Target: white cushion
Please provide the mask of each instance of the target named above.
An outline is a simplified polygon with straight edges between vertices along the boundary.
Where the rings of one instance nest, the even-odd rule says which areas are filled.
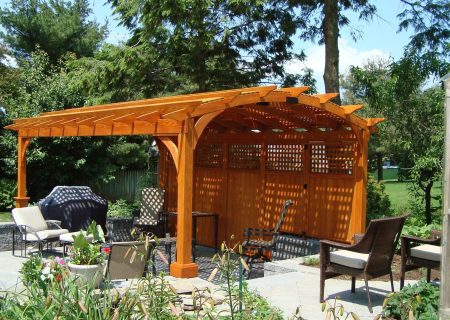
[[[72,243],[74,241],[74,237],[78,235],[80,233],[79,231],[77,232],[66,233],[61,235],[60,234],[59,240],[61,241],[68,242]],[[93,236],[91,235],[89,235],[85,238],[90,242],[93,240]]]
[[[56,229],[52,230],[48,230],[40,231],[36,232],[37,236],[35,234],[31,233],[27,233],[26,238],[27,241],[36,241],[49,239],[53,238],[57,238],[61,235],[69,232],[68,231],[67,229]],[[25,240],[25,235],[23,235],[23,239]]]
[[[441,247],[436,245],[424,244],[426,245],[422,245],[412,248],[411,249],[411,256],[427,260],[438,261],[438,263],[441,259]]]
[[[357,269],[364,269],[365,266],[367,262],[369,254],[366,254],[354,252],[346,250],[336,250],[338,251],[330,252],[330,261],[333,263]]]
[[[44,219],[40,210],[38,206],[32,206],[30,207],[16,208],[12,210],[12,215],[16,225],[25,225],[33,229],[33,231],[42,231],[48,229],[47,224]]]

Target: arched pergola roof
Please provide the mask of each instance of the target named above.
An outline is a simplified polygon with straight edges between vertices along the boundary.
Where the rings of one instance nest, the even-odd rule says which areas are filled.
[[[330,101],[338,94],[323,94],[311,95],[305,94],[309,87],[279,88],[272,86],[265,86],[140,100],[86,107],[43,113],[35,117],[18,119],[5,128],[18,131],[18,181],[16,207],[27,205],[29,199],[26,195],[26,150],[31,139],[37,137],[137,135],[151,134],[158,138],[166,147],[173,159],[176,168],[178,225],[177,232],[177,262],[171,265],[171,274],[178,277],[189,277],[196,276],[198,272],[197,265],[191,261],[192,229],[192,212],[194,160],[194,151],[203,132],[207,129],[207,137],[229,133],[235,137],[242,133],[263,133],[250,138],[291,132],[293,136],[306,132],[312,137],[316,131],[318,137],[330,132],[351,133],[359,143],[357,160],[353,162],[358,169],[350,181],[356,187],[348,188],[358,193],[353,210],[361,212],[358,224],[354,229],[360,230],[365,224],[361,221],[365,216],[365,178],[367,171],[367,142],[376,124],[384,120],[380,118],[365,119],[353,114],[363,106],[359,105],[340,106]]]
[[[181,122],[187,118],[197,118],[205,116],[198,127],[203,129],[214,118],[213,125],[221,130],[247,131],[252,130],[330,130],[350,125],[369,130],[382,119],[364,119],[352,113],[363,106],[359,105],[339,106],[330,101],[337,94],[326,94],[308,95],[304,93],[309,87],[282,88],[278,90],[276,85],[232,90],[157,98],[87,107],[76,108],[44,113],[32,118],[17,119],[5,128],[18,131],[20,137],[93,136],[118,135],[134,135],[151,134],[157,136],[178,135],[182,130]]]

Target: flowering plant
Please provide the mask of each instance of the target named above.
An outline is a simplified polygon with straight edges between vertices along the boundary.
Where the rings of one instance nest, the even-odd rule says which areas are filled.
[[[21,272],[23,278],[23,282],[26,286],[36,284],[42,289],[46,292],[49,285],[53,282],[61,282],[68,271],[64,259],[57,256],[55,257],[52,256],[44,260],[41,255],[34,255],[22,265]]]

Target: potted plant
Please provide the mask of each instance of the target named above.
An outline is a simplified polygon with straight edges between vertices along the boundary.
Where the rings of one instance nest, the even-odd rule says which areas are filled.
[[[81,285],[90,284],[97,288],[102,279],[105,259],[101,249],[102,245],[105,241],[104,234],[101,226],[96,225],[95,221],[93,221],[86,231],[82,230],[77,235],[73,236],[74,240],[70,253],[70,259],[68,263],[68,267],[71,273],[75,276],[77,284]]]

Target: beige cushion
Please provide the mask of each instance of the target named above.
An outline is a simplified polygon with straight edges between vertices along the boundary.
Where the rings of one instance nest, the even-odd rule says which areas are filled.
[[[16,225],[25,225],[33,229],[33,231],[42,231],[48,229],[47,224],[44,219],[40,210],[38,206],[30,206],[32,207],[16,208],[12,210],[12,215]]]
[[[426,260],[439,261],[441,260],[441,247],[436,245],[424,244],[426,245],[422,245],[412,248],[411,249],[411,256]]]
[[[68,229],[55,229],[53,230],[48,230],[40,231],[36,232],[37,236],[35,234],[31,233],[27,233],[26,238],[27,241],[36,241],[49,239],[54,238],[59,238],[60,234],[68,233]],[[25,235],[23,235],[23,239],[25,240]]]
[[[352,268],[359,269],[364,269],[365,266],[367,262],[369,254],[366,254],[354,252],[346,250],[336,250],[338,251],[330,252],[330,261],[333,263],[338,264]]]
[[[74,241],[73,237],[77,236],[80,232],[73,232],[69,233],[61,234],[59,238],[60,241],[68,242],[72,243]],[[88,235],[86,238],[89,242],[93,240],[93,236],[92,235]]]

